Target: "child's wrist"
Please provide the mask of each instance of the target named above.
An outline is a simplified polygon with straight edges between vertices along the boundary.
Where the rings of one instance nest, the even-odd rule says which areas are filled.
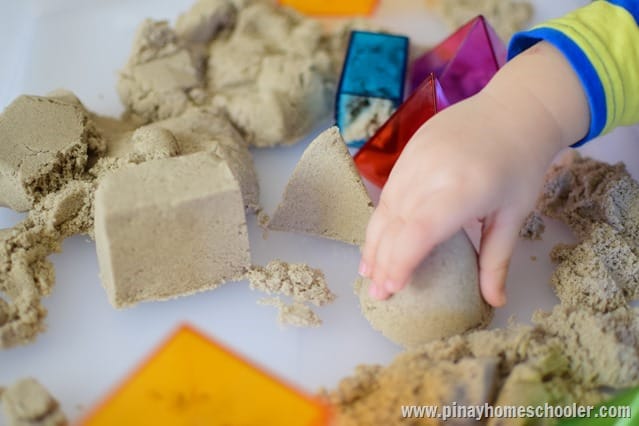
[[[548,165],[559,151],[563,150],[561,131],[560,127],[553,117],[533,95],[525,89],[517,88],[512,88],[507,85],[490,85],[478,95],[480,104],[488,110],[492,122],[497,123],[500,128],[495,130],[497,136],[507,141],[512,150],[512,154],[525,158],[528,163],[533,162],[544,167]]]
[[[590,122],[590,113],[584,89],[577,75],[568,61],[558,49],[546,42],[540,42],[513,59],[496,75],[487,88],[498,96],[509,100],[513,107],[520,105],[530,108],[532,115],[527,117],[525,111],[521,111],[522,119],[532,121],[538,120],[537,126],[551,126],[557,133],[559,147],[555,151],[567,147],[584,138],[587,133]],[[545,138],[544,142],[552,142]]]

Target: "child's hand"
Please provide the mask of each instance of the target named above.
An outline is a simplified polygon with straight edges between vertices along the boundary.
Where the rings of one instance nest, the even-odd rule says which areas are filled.
[[[589,105],[579,78],[562,53],[546,42],[540,42],[508,63],[478,95],[450,107],[432,118],[414,135],[397,162],[382,193],[380,203],[369,223],[359,274],[372,279],[371,293],[374,298],[383,299],[403,288],[417,266],[434,247],[454,234],[470,219],[478,218],[483,221],[479,258],[480,285],[484,299],[493,306],[502,306],[506,300],[504,288],[510,259],[523,220],[530,211],[541,188],[545,171],[557,153],[585,136],[590,122]]]
[[[505,304],[504,286],[510,258],[523,220],[532,208],[541,187],[545,170],[560,147],[548,149],[542,144],[530,145],[526,138],[520,138],[507,123],[512,122],[514,112],[499,104],[486,92],[441,112],[426,123],[409,142],[393,170],[368,227],[360,273],[372,278],[371,296],[382,299],[403,288],[416,267],[435,246],[452,236],[470,219],[479,218],[483,223],[479,262],[481,290],[486,301],[495,307]],[[539,138],[552,138],[544,129],[539,129]]]

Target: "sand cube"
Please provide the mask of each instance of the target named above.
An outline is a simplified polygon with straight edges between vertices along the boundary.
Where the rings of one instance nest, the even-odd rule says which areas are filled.
[[[96,191],[95,204],[95,234],[101,279],[111,303],[116,307],[127,307],[142,301],[163,300],[214,288],[225,282],[241,278],[250,266],[249,244],[242,195],[239,184],[226,163],[214,153],[204,152],[185,156],[149,161],[136,166],[122,168],[104,178]]]
[[[18,211],[27,211],[41,198],[48,193],[57,190],[65,183],[78,176],[84,171],[87,162],[88,132],[88,118],[80,107],[51,98],[24,95],[19,97],[8,106],[0,117],[0,206],[6,206]]]

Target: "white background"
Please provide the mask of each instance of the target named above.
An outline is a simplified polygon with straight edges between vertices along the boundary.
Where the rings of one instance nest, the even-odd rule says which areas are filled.
[[[28,375],[36,377],[56,395],[71,418],[80,416],[123,378],[180,323],[189,322],[279,376],[312,392],[321,386],[332,387],[359,363],[387,363],[401,350],[374,331],[361,316],[357,301],[351,290],[359,259],[357,249],[342,244],[299,235],[272,233],[265,242],[251,217],[250,222],[253,263],[263,264],[274,258],[295,262],[306,262],[325,271],[330,286],[339,297],[335,303],[318,310],[325,324],[317,329],[282,329],[277,325],[275,308],[259,306],[254,302],[263,295],[249,291],[246,282],[229,284],[213,291],[162,303],[148,303],[129,310],[117,311],[109,305],[99,281],[94,243],[86,237],[73,237],[63,244],[63,253],[51,256],[56,268],[56,284],[51,296],[45,300],[48,330],[30,345],[0,352],[0,385]],[[117,71],[125,62],[136,26],[146,17],[173,19],[190,5],[189,1],[57,0],[36,0],[26,1],[0,0],[0,109],[21,93],[42,94],[61,87],[74,91],[89,108],[101,114],[118,115],[122,110],[115,91]],[[550,222],[542,242],[522,241],[518,244],[508,282],[510,300],[508,306],[497,311],[492,326],[504,326],[511,315],[526,322],[535,309],[549,309],[557,301],[547,283],[552,269],[547,257],[549,247],[560,241],[570,241],[570,233],[559,224]],[[416,42],[433,44],[446,35],[446,27],[422,8],[422,1],[403,0],[383,3],[376,18],[391,29],[412,36]],[[273,211],[288,178],[309,139],[295,146],[254,152],[262,193],[262,201],[268,213]],[[639,129],[627,127],[589,145],[582,151],[609,161],[625,160],[634,176],[639,176]],[[587,1],[562,1],[536,1],[535,22],[560,15]],[[0,228],[11,226],[24,216],[0,207]]]

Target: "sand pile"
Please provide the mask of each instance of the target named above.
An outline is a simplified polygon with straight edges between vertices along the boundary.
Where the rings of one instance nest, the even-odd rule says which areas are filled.
[[[296,142],[297,138],[306,134],[318,120],[327,117],[331,113],[339,65],[344,46],[335,40],[338,36],[326,33],[319,22],[306,18],[287,8],[281,8],[268,1],[201,0],[178,19],[174,29],[167,22],[147,20],[140,26],[128,61],[121,73],[118,89],[121,99],[131,114],[147,123],[179,116],[192,106],[219,106],[227,111],[231,121],[250,145],[263,147]]]
[[[334,301],[335,295],[328,287],[323,271],[311,267],[305,264],[291,264],[277,259],[268,263],[265,267],[253,266],[247,274],[251,289],[261,291],[270,295],[279,296],[259,300],[259,304],[278,308],[278,315],[279,321],[282,325],[303,326],[319,326],[322,322],[318,315],[314,312],[310,305],[322,306]],[[284,297],[292,299],[292,303],[285,301]]]

